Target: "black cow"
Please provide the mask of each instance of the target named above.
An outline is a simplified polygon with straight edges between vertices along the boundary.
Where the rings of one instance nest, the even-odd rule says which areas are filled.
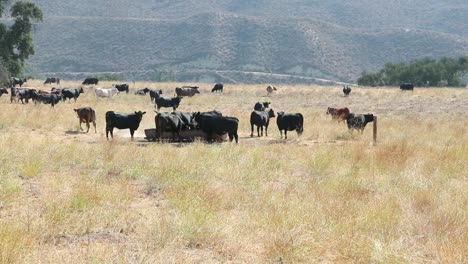
[[[159,93],[158,95],[155,99],[156,106],[158,111],[163,107],[172,107],[174,111],[177,109],[181,101],[182,97],[178,97],[168,98],[159,96]]]
[[[269,125],[269,119],[273,117],[275,117],[275,112],[271,109],[268,111],[253,111],[251,114],[250,118],[251,130],[251,135],[249,136],[253,137],[254,125],[256,125],[257,129],[258,137],[263,136],[263,126],[265,126],[265,136],[268,136],[267,130]],[[261,133],[260,135],[260,131],[261,129]]]
[[[51,89],[51,93],[54,94],[61,94],[63,89],[66,89],[64,88],[58,88],[52,87]]]
[[[185,112],[175,111],[171,113],[175,115],[176,115],[183,121],[182,130],[191,130],[196,128],[197,126],[197,124],[194,119],[194,114],[191,112]]]
[[[178,97],[188,96],[191,97],[195,95],[195,94],[199,94],[201,92],[197,89],[199,88],[195,86],[193,87],[177,87],[175,88],[175,92]]]
[[[105,116],[106,122],[106,137],[108,140],[108,134],[110,133],[113,139],[113,128],[124,129],[130,129],[131,138],[133,139],[134,133],[138,128],[143,116],[147,112],[142,112],[140,111],[132,113],[120,113],[112,111],[108,111]]]
[[[159,90],[149,89],[150,98],[151,102],[155,101],[155,98],[160,97],[158,96],[162,94],[162,90]],[[144,88],[147,89],[149,88]]]
[[[72,109],[76,112],[79,119],[80,126],[80,130],[83,130],[81,124],[82,123],[86,123],[87,127],[87,129],[86,133],[88,133],[90,128],[90,124],[88,123],[92,122],[95,129],[95,133],[97,133],[96,126],[96,117],[95,110],[90,107],[81,107],[83,108]]]
[[[34,92],[33,95],[34,93],[33,98],[36,105],[38,102],[46,104],[51,104],[51,107],[54,108],[54,105],[60,102],[62,96],[61,95],[53,94],[38,93]]]
[[[36,91],[37,90],[30,88],[18,88],[12,87],[11,90],[11,103],[14,99],[15,101],[20,100],[23,105],[25,103],[23,102],[29,103],[29,99],[36,100],[34,99]]]
[[[411,83],[404,83],[400,85],[400,89],[403,90],[409,90],[413,91],[414,89],[414,85]]]
[[[299,137],[303,132],[303,115],[299,113],[287,114],[283,112],[278,112],[277,115],[277,124],[278,128],[280,131],[281,139],[282,137],[282,132],[284,129],[285,139],[287,139],[287,131],[291,131],[296,130],[296,131]]]
[[[99,80],[96,78],[87,78],[81,83],[84,85],[90,85],[92,84],[97,85]]]
[[[135,92],[135,95],[146,95],[149,91],[150,93],[150,89],[146,88],[138,90]]]
[[[44,83],[45,84],[50,84],[55,83],[60,84],[60,79],[55,77],[47,77]]]
[[[179,140],[181,139],[180,134],[181,130],[183,129],[184,123],[181,118],[177,114],[173,113],[169,113],[165,112],[166,113],[158,113],[155,117],[155,123],[156,127],[157,135],[159,135],[159,139],[162,136],[164,131],[171,131],[173,136],[173,140],[175,140],[175,138],[176,133]]]
[[[119,92],[123,92],[125,91],[128,95],[129,91],[129,87],[128,84],[113,84],[112,87],[115,87]]]
[[[265,111],[266,107],[267,109],[271,103],[272,102],[257,102],[254,106],[254,110],[259,111]]]
[[[194,118],[200,128],[203,132],[207,133],[209,141],[213,138],[213,135],[222,135],[228,133],[230,141],[231,143],[234,138],[237,144],[238,142],[238,133],[237,135],[239,119],[234,117],[230,117],[220,116],[217,112],[202,113],[198,112],[194,114]]]
[[[6,88],[0,88],[0,97],[4,94],[8,94],[8,92]]]
[[[351,131],[354,129],[361,131],[361,135],[362,134],[365,127],[366,127],[367,123],[375,121],[374,120],[374,115],[372,114],[358,114],[350,113],[346,120],[349,131]]]
[[[75,102],[81,93],[84,93],[84,91],[82,87],[78,89],[76,88],[67,88],[61,89],[61,93],[62,95],[63,101],[66,101],[66,99],[69,99],[69,102],[73,97],[75,101]]]
[[[14,87],[16,87],[16,85],[19,85],[21,88],[23,84],[27,82],[27,79],[26,78],[22,79],[15,77],[11,77],[11,85]]]
[[[216,83],[212,89],[211,92],[219,92],[217,91],[223,92],[223,83]]]
[[[347,95],[348,97],[352,89],[351,88],[349,85],[345,85],[344,87],[343,85],[343,91],[345,98]]]

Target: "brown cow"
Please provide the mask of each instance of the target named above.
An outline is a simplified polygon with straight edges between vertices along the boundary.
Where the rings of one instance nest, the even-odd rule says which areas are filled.
[[[87,127],[87,129],[86,133],[90,132],[89,131],[90,126],[89,123],[92,122],[95,129],[95,133],[97,133],[96,128],[96,117],[95,110],[90,107],[81,107],[83,108],[74,109],[75,113],[76,112],[79,119],[80,125],[80,130],[83,130],[81,126],[81,123],[86,123]]]
[[[272,86],[269,85],[266,89],[267,92],[267,96],[270,96],[273,92],[274,91],[278,90],[277,89],[276,87]]]
[[[342,121],[343,122],[347,119],[350,113],[349,109],[347,107],[343,108],[334,108],[328,107],[326,114],[328,115],[329,113],[332,117],[332,120],[338,120],[338,122]]]

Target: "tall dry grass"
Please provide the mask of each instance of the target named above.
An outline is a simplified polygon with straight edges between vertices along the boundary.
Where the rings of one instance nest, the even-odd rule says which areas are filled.
[[[154,113],[148,97],[121,94],[110,100],[94,97],[91,87],[74,103],[60,103],[52,110],[49,105],[11,104],[6,96],[0,97],[0,162],[0,262],[11,263],[67,262],[74,263],[105,262],[125,263],[246,262],[250,263],[293,262],[313,263],[320,262],[425,263],[429,262],[462,263],[467,261],[468,228],[466,218],[468,199],[467,186],[468,165],[467,109],[468,91],[463,89],[421,89],[409,94],[393,89],[355,88],[349,98],[343,98],[339,87],[312,87],[300,86],[282,87],[268,99],[264,85],[226,85],[224,94],[210,94],[211,85],[201,84],[202,95],[183,99],[180,111],[202,111],[216,109],[240,119],[240,144],[206,144],[202,142],[187,144],[146,143],[142,138],[144,128],[154,127]],[[255,102],[268,100],[275,111],[302,112],[305,117],[304,134],[299,139],[293,131],[287,141],[281,140],[273,118],[268,138],[250,138],[249,116]],[[373,113],[379,116],[379,138],[376,147],[371,144],[371,125],[362,134],[349,134],[345,125],[332,122],[325,112],[327,106],[348,106],[352,112]],[[147,110],[137,134],[140,138],[130,142],[128,130],[117,132],[113,141],[106,141],[104,115],[106,110],[125,111]],[[72,109],[84,105],[92,106],[97,112],[98,133],[78,133],[78,121]],[[174,83],[136,83],[135,89],[147,86],[163,89],[166,96],[173,93]],[[64,86],[78,86],[78,82],[64,82]],[[28,84],[41,87],[39,81]]]

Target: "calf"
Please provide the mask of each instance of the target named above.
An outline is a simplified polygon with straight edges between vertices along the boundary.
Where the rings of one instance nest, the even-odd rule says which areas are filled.
[[[338,122],[345,121],[350,113],[349,109],[347,107],[343,108],[334,108],[328,107],[327,110],[326,115],[330,114],[332,118],[332,120],[338,120]]]
[[[97,85],[98,83],[98,79],[96,78],[87,78],[81,83],[84,85],[92,85],[90,84]]]
[[[140,111],[132,113],[120,113],[112,111],[108,111],[105,116],[106,122],[106,138],[108,139],[109,132],[113,139],[113,128],[124,129],[129,129],[132,140],[134,133],[138,128],[143,116],[147,112],[142,112]]]
[[[177,87],[175,88],[175,92],[177,96],[177,97],[181,97],[186,96],[191,97],[195,95],[200,93],[198,89],[198,87],[194,86],[196,87]]]
[[[211,92],[216,92],[220,91],[218,92],[223,92],[223,83],[216,83],[212,89]]]
[[[254,110],[259,111],[265,111],[266,107],[267,109],[271,103],[272,102],[257,102],[254,106]]]
[[[276,87],[272,86],[268,85],[270,86],[267,86],[266,90],[267,92],[267,96],[270,96],[273,92],[274,91],[278,90],[277,89]]]
[[[197,123],[202,131],[208,134],[208,140],[212,139],[214,134],[218,135],[222,135],[228,133],[229,138],[231,143],[234,138],[237,144],[238,142],[238,126],[239,120],[234,117],[228,117],[222,116],[218,114],[220,112],[216,112],[202,113],[199,112],[194,114],[194,118]]]
[[[0,88],[0,97],[4,94],[8,94],[8,92],[6,88]]]
[[[182,97],[178,97],[170,98],[162,97],[158,95],[155,99],[155,101],[157,108],[158,112],[162,107],[172,107],[174,111],[177,109],[181,101]]]
[[[113,84],[112,87],[117,89],[120,92],[124,92],[124,91],[128,94],[129,92],[129,88],[128,84]]]
[[[81,125],[82,123],[86,123],[87,129],[86,133],[88,133],[90,128],[90,124],[88,123],[92,122],[95,129],[95,133],[97,133],[96,126],[96,117],[95,110],[90,107],[83,107],[81,108],[73,109],[76,113],[79,119],[80,130],[82,131],[83,130]]]
[[[251,130],[251,135],[249,136],[253,137],[254,125],[256,125],[257,129],[258,137],[263,136],[263,126],[265,126],[265,136],[268,136],[267,131],[269,124],[269,119],[273,117],[275,117],[275,112],[271,109],[268,111],[253,111],[251,114],[250,118]],[[261,133],[260,135],[260,131],[261,129]]]
[[[361,135],[362,134],[365,127],[366,127],[367,123],[375,121],[374,120],[374,115],[372,114],[357,114],[351,113],[347,118],[347,125],[350,132],[354,129],[361,131]]]
[[[148,88],[144,88],[144,89],[137,90],[135,93],[135,95],[146,95],[150,90]]]
[[[84,91],[82,87],[78,89],[74,88],[66,88],[61,90],[62,98],[63,96],[63,101],[66,101],[66,99],[69,99],[69,103],[72,97],[73,99],[74,97],[75,103],[78,97],[79,97],[81,93],[84,93]]]
[[[287,139],[287,131],[291,131],[296,130],[296,131],[299,137],[303,132],[303,115],[299,113],[287,114],[283,112],[278,112],[277,115],[277,124],[278,128],[280,131],[281,139],[282,137],[282,132],[284,129],[285,139]]]
[[[96,88],[95,91],[96,96],[99,97],[109,98],[109,99],[113,97],[114,95],[119,93],[119,91],[115,88],[108,89],[100,88]]]

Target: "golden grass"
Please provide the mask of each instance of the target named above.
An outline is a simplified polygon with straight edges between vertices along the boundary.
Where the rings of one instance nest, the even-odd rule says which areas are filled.
[[[179,144],[146,143],[142,138],[144,129],[154,127],[154,113],[148,97],[121,94],[110,100],[94,97],[91,87],[74,103],[60,103],[52,110],[49,105],[9,104],[9,97],[1,96],[0,129],[0,252],[1,263],[69,262],[74,263],[104,262],[173,263],[226,263],[316,262],[337,263],[361,262],[368,263],[462,263],[467,261],[468,227],[467,223],[468,127],[468,91],[463,89],[429,89],[406,93],[393,89],[355,88],[349,98],[343,98],[339,87],[292,86],[282,87],[270,98],[265,97],[265,85],[226,85],[224,94],[210,94],[211,85],[201,84],[201,95],[182,99],[180,111],[202,111],[215,109],[239,118],[240,144],[206,144],[202,142]],[[305,117],[304,134],[300,138],[292,131],[287,141],[281,140],[273,118],[268,138],[250,138],[249,115],[256,101],[271,101],[274,111],[302,112]],[[379,116],[379,136],[377,146],[372,145],[372,123],[362,134],[348,134],[346,125],[334,122],[325,113],[327,106],[348,106],[352,112],[372,112]],[[116,131],[114,141],[106,141],[104,115],[106,110],[125,111],[147,111],[132,143],[128,130]],[[96,109],[98,133],[81,134],[72,108],[88,105]],[[137,83],[132,89],[147,87],[162,88],[166,96],[173,93],[174,83]],[[78,82],[64,82],[64,86],[77,87]],[[39,81],[32,81],[27,85],[43,87]]]

